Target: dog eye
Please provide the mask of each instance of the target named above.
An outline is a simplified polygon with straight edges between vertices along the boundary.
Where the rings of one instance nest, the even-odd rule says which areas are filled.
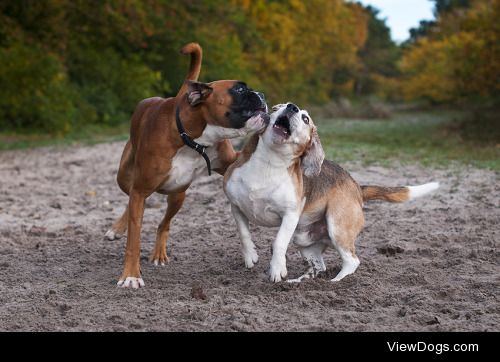
[[[309,124],[309,117],[307,115],[303,114],[302,117],[302,121],[303,119],[304,123]]]

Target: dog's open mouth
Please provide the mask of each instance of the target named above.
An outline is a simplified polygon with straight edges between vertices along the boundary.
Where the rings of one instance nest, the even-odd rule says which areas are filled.
[[[286,139],[287,138],[291,135],[290,125],[290,121],[288,116],[286,115],[282,115],[277,118],[277,119],[273,126],[273,130],[278,134],[282,136]]]

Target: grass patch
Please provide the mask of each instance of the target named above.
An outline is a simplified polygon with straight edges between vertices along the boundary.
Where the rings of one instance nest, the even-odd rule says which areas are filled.
[[[402,164],[413,164],[418,163],[425,166],[444,167],[453,161],[478,167],[500,170],[500,139],[496,137],[474,137],[470,132],[466,132],[469,137],[464,137],[464,130],[472,124],[463,113],[448,111],[430,112],[407,112],[395,113],[389,120],[373,120],[321,119],[316,121],[323,146],[328,158],[338,162],[353,161],[360,161],[364,164],[380,164],[388,167],[396,162]],[[489,124],[493,128],[497,128],[494,124]]]
[[[72,131],[65,135],[54,135],[29,132],[17,133],[0,133],[0,150],[20,149],[38,147],[58,145],[67,145],[90,144],[119,141],[128,139],[129,131],[129,124],[123,124],[118,126],[113,127],[94,125],[89,125],[82,127],[77,130]]]

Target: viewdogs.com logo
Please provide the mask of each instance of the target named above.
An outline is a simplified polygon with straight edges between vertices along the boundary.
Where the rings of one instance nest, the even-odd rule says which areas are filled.
[[[479,352],[479,344],[455,344],[451,345],[447,344],[437,344],[422,342],[412,343],[408,343],[390,342],[386,342],[390,352],[433,352],[439,355],[445,352]]]

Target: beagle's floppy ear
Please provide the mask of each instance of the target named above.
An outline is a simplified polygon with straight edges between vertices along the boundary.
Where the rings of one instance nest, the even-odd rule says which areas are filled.
[[[213,88],[206,84],[205,83],[188,80],[187,83],[188,87],[187,94],[187,98],[188,102],[191,106],[195,106],[201,103],[208,98],[209,95],[213,92]]]
[[[316,176],[320,174],[322,164],[325,158],[325,154],[318,135],[316,127],[313,127],[311,138],[310,142],[302,157],[301,166],[305,176],[310,177]]]

